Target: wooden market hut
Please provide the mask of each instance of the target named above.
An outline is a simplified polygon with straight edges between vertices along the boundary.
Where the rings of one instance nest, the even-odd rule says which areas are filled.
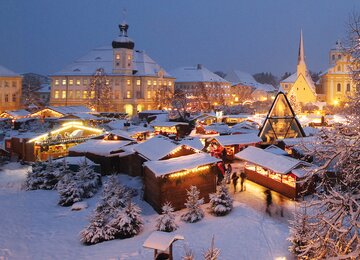
[[[172,135],[174,135],[178,137],[182,137],[190,133],[191,130],[189,124],[184,122],[153,122],[155,123],[151,123],[151,125],[154,129],[154,133],[157,134],[162,134],[167,136]]]
[[[100,165],[102,174],[110,174],[116,172],[120,172],[130,174],[131,172],[131,160],[130,156],[135,153],[125,148],[127,146],[136,143],[136,142],[128,140],[90,139],[86,141],[73,147],[69,148],[69,156],[85,156],[94,162]]]
[[[20,109],[22,110],[11,110],[13,111],[7,110],[0,114],[0,118],[9,118],[14,120],[27,117],[30,116],[30,112],[26,111],[28,110]]]
[[[249,114],[238,114],[236,115],[224,115],[222,121],[228,125],[231,126],[242,122],[247,120],[250,116]]]
[[[275,154],[256,147],[249,147],[235,155],[235,157],[245,162],[245,172],[250,180],[290,198],[295,199],[307,193],[312,191],[312,183],[300,182],[305,176],[308,171],[312,170],[315,166],[306,162],[289,157]]]
[[[224,148],[226,151],[226,160],[234,160],[234,155],[243,149],[249,146],[254,146],[258,145],[263,141],[255,134],[238,134],[236,135],[226,135],[213,137],[208,139],[205,146],[207,151],[208,151],[214,156],[219,158],[223,158],[224,154]]]
[[[211,156],[203,152],[182,156],[170,159],[158,161],[148,161],[144,163],[144,184],[145,188],[144,195],[144,199],[159,213],[161,213],[161,207],[166,202],[170,202],[176,211],[185,208],[184,202],[185,204],[187,197],[187,190],[193,185],[197,186],[200,192],[200,198],[204,198],[205,202],[209,202],[209,194],[216,192],[216,177],[218,174],[219,168],[215,165],[222,160],[220,160]]]
[[[77,114],[82,113],[88,113],[92,112],[90,109],[84,106],[48,106],[31,114],[31,117],[37,117],[42,119],[47,118],[60,118],[69,115]]]

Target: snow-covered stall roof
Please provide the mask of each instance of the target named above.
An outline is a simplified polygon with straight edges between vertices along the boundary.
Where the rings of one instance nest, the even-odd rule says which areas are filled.
[[[110,128],[114,130],[117,129],[121,129],[125,126],[123,125],[128,122],[128,120],[120,119],[119,120],[115,120],[110,122],[107,124]]]
[[[110,46],[103,46],[92,50],[87,54],[68,65],[63,69],[53,74],[53,76],[72,75],[76,76],[79,75],[86,75],[90,76],[94,74],[97,69],[103,68],[107,76],[108,75],[120,75],[113,72],[113,48]],[[133,52],[133,66],[134,76],[153,76],[157,77],[160,70],[164,72],[164,77],[172,77],[165,71],[153,60],[143,51],[137,50]]]
[[[184,238],[183,236],[176,234],[158,231],[154,231],[145,241],[143,245],[143,247],[160,250],[163,251],[167,250],[172,243],[177,240],[183,240]]]
[[[230,133],[230,129],[228,125],[223,123],[219,124],[221,123],[216,123],[206,126],[204,126],[204,129],[207,131],[212,131],[222,134],[226,134]]]
[[[9,111],[11,110],[6,110],[5,113],[7,113],[10,117],[15,118],[19,118],[29,116],[31,113],[26,110],[22,109],[20,110],[15,110]]]
[[[78,153],[90,153],[103,156],[108,156],[111,154],[120,150],[125,146],[131,143],[131,141],[117,141],[113,140],[109,141],[105,140],[96,140],[90,139],[85,142],[75,146],[69,148],[69,152],[70,151]]]
[[[160,161],[148,161],[143,164],[147,167],[158,177],[172,173],[178,172],[184,170],[190,170],[202,166],[216,163],[221,161],[220,159],[213,157],[206,153],[200,152],[202,153],[197,153],[193,154]]]
[[[234,135],[228,135],[218,136],[211,139],[214,139],[222,146],[238,145],[242,145],[253,144],[262,142],[262,139],[256,134],[238,134]]]
[[[246,72],[241,71],[237,70],[232,70],[234,71],[229,72],[225,78],[227,80],[233,83],[234,84],[239,84],[252,87],[258,90],[262,90],[267,92],[271,92],[275,91],[275,89],[272,85],[268,84],[262,84],[256,81],[252,75]]]
[[[182,67],[172,70],[170,73],[176,78],[175,82],[203,82],[207,83],[208,82],[225,83],[229,84],[229,82],[216,74],[212,72],[203,66],[199,64],[199,65],[191,67]]]
[[[202,150],[204,148],[204,144],[201,142],[199,137],[186,137],[180,141],[180,144],[183,144],[188,146],[197,150]]]
[[[4,67],[5,66],[0,65],[0,77],[20,77],[20,75],[9,69]]]
[[[83,120],[102,120],[103,118],[98,117],[92,114],[88,113],[84,112],[86,113],[80,112],[81,113],[75,112],[77,113],[73,113],[70,115],[66,115],[63,117],[59,118],[59,120],[66,119],[70,116],[70,118],[76,117],[77,118]]]
[[[311,164],[292,158],[280,155],[273,154],[262,149],[250,146],[235,155],[236,158],[246,161],[273,171],[277,173],[284,174],[288,173],[294,169],[302,165],[310,168]]]
[[[274,145],[271,145],[264,149],[266,152],[268,152],[278,155],[285,155],[285,156],[289,155],[286,151]]]
[[[84,156],[78,156],[76,157],[72,156],[69,156],[65,157],[52,160],[55,162],[62,162],[65,158],[66,163],[70,165],[81,165],[84,161],[86,158],[86,161],[89,166],[97,165],[99,165],[93,162],[93,161],[89,159]]]
[[[157,121],[155,122],[151,122],[150,124],[154,127],[171,127],[181,125],[188,125],[188,123],[182,122],[166,122],[160,121],[162,122]]]
[[[287,138],[280,140],[286,145],[284,146],[291,147],[300,144],[305,144],[305,143],[309,144],[310,143],[314,143],[318,141],[318,137],[312,136],[311,137],[295,138]]]
[[[150,160],[159,160],[167,155],[179,146],[180,145],[173,142],[173,141],[165,137],[161,136],[156,136],[152,138],[151,138],[135,147],[134,150],[140,154],[142,156]]]
[[[90,113],[91,111],[90,109],[84,106],[47,106],[47,108],[55,111],[64,115],[69,114],[86,113]]]
[[[106,134],[104,135],[111,134],[112,134],[123,138],[131,141],[135,141],[135,139],[131,137],[129,133],[125,131],[121,130],[114,130],[110,131]]]

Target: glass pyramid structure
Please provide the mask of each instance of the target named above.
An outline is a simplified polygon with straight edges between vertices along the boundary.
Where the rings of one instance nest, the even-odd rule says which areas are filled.
[[[286,96],[283,92],[279,92],[275,98],[273,103],[266,118],[262,127],[259,133],[259,137],[266,143],[273,143],[279,140],[286,138],[292,138],[305,137],[305,134]]]

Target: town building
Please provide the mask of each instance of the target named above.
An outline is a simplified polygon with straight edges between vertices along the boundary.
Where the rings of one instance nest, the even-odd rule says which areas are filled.
[[[95,111],[111,111],[124,112],[130,115],[134,115],[139,111],[155,109],[161,108],[163,104],[163,96],[171,97],[174,89],[174,78],[172,77],[143,51],[135,50],[135,42],[129,38],[127,34],[129,25],[124,23],[119,25],[120,31],[120,35],[112,42],[112,46],[107,46],[94,49],[82,58],[76,60],[58,72],[54,73],[52,76],[50,104],[57,106],[67,106],[86,105],[90,107]]]
[[[7,110],[16,110],[20,109],[21,105],[22,81],[22,76],[0,65],[0,112]]]
[[[280,85],[289,99],[295,111],[301,111],[301,107],[309,103],[313,103],[317,102],[316,88],[314,83],[307,68],[305,60],[304,44],[303,41],[302,31],[301,30],[298,56],[297,69],[296,73],[293,74],[287,78],[280,82]]]
[[[230,105],[231,99],[231,93],[230,89],[231,83],[212,72],[202,65],[198,64],[197,66],[189,67],[181,67],[171,71],[171,75],[172,75],[176,78],[175,83],[175,93],[184,93],[189,101],[188,105],[195,110],[207,110],[215,106],[222,105]]]
[[[319,92],[319,96],[321,96],[322,101],[327,102],[327,104],[336,106],[348,102],[350,97],[354,96],[356,92],[356,84],[352,81],[351,64],[351,56],[345,52],[345,49],[342,45],[340,41],[337,41],[335,46],[329,51],[329,68],[324,72],[320,76]]]

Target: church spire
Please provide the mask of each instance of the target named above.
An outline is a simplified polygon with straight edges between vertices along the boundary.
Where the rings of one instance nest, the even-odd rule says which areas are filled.
[[[301,73],[304,76],[308,75],[307,74],[307,69],[305,61],[304,47],[303,40],[302,30],[301,29],[300,35],[300,39],[298,55],[297,73],[298,77]]]

